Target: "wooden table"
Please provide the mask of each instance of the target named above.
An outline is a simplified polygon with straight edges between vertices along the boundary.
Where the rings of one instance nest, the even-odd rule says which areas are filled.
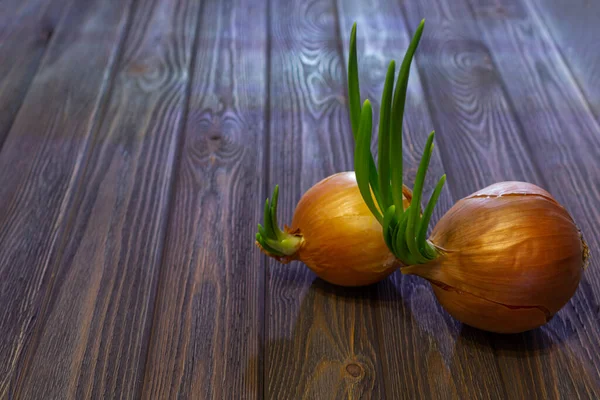
[[[300,195],[320,179],[353,167],[353,141],[349,126],[345,72],[351,24],[357,20],[362,93],[377,104],[388,60],[400,60],[417,25],[423,16],[428,20],[410,80],[405,137],[405,178],[412,182],[427,134],[434,128],[438,132],[427,191],[442,172],[449,176],[434,222],[458,199],[499,180],[524,180],[543,186],[565,205],[582,229],[594,255],[600,248],[600,2],[585,0],[377,0],[247,1],[143,0],[1,0],[0,9],[0,399],[146,398],[285,399],[371,398],[376,399],[600,399],[600,262],[594,257],[574,297],[546,327],[518,335],[489,334],[457,323],[438,305],[426,280],[397,273],[375,286],[357,289],[337,288],[318,279],[302,264],[279,265],[263,256],[252,243],[264,200],[275,184],[281,184],[280,221],[289,221]]]

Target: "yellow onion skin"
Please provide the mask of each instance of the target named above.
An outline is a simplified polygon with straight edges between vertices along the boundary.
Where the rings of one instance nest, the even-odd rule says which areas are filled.
[[[429,280],[440,303],[453,317],[468,325],[488,331],[502,333],[517,333],[533,329],[544,324],[568,302],[577,289],[587,256],[587,247],[569,213],[546,191],[530,183],[516,182],[501,182],[485,188],[459,201],[442,217],[433,230],[430,240],[443,253],[430,263],[403,268],[404,273],[415,274]]]
[[[290,228],[286,227],[286,232],[301,236],[303,240],[302,246],[292,258],[302,261],[318,276],[324,280],[337,285],[346,286],[362,286],[375,283],[385,278],[401,266],[384,242],[381,225],[373,215],[365,203],[358,188],[354,171],[335,174],[317,183],[303,195],[296,208]],[[409,205],[411,194],[410,190],[404,187],[405,207]]]

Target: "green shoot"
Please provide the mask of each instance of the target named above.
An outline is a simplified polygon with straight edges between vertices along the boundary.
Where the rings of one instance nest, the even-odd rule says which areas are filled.
[[[356,41],[356,23],[354,23],[351,33],[349,54],[348,71],[348,86],[349,108],[351,123],[351,127],[355,141],[358,140],[359,129],[361,118],[361,114],[359,80]],[[369,152],[369,177],[377,203],[381,209],[384,209],[380,195],[377,171],[372,155]]]
[[[391,178],[394,183],[392,191],[394,203],[398,206],[396,210],[396,215],[399,218],[404,210],[402,198],[403,178],[403,145],[402,141],[403,133],[403,118],[411,64],[424,28],[424,20],[422,20],[416,31],[404,57],[398,77],[398,81],[396,85],[392,110],[390,143],[388,149],[391,158],[391,154],[396,154],[398,158],[397,162],[391,164]]]
[[[383,227],[384,239],[387,246],[391,249],[393,248],[393,236],[392,234],[397,224],[397,222],[394,217],[395,217],[395,206],[393,205],[389,207],[384,216],[382,225]]]
[[[408,211],[409,213],[406,232],[406,241],[411,254],[421,263],[429,261],[421,254],[417,240],[416,229],[420,219],[420,205],[423,187],[433,147],[434,132],[431,132],[426,143],[422,158],[418,169],[413,192],[413,197]]]
[[[291,256],[299,249],[302,244],[302,238],[282,231],[278,225],[277,212],[279,189],[276,185],[270,202],[268,198],[265,203],[263,221],[264,226],[258,223],[258,232],[256,235],[256,240],[265,252],[273,256],[282,257]]]
[[[379,128],[378,159],[378,169],[376,169],[370,149],[372,130],[372,111],[370,103],[367,99],[361,109],[358,75],[356,44],[356,23],[351,32],[348,73],[349,107],[352,128],[356,143],[355,152],[355,168],[357,183],[362,197],[372,213],[382,225],[385,243],[395,256],[406,265],[426,263],[434,259],[439,255],[436,249],[426,238],[428,226],[446,179],[445,175],[440,179],[421,216],[421,202],[424,184],[433,149],[434,131],[429,135],[417,173],[411,204],[405,211],[403,201],[403,169],[402,150],[403,118],[411,64],[424,28],[424,19],[417,29],[403,59],[392,99],[395,70],[394,60],[389,65],[382,95]]]
[[[383,218],[381,213],[374,203],[371,193],[371,189],[373,186],[373,182],[369,173],[369,158],[372,162],[372,156],[370,151],[370,147],[372,128],[372,110],[369,100],[366,100],[363,105],[359,128],[359,133],[355,147],[355,172],[358,185],[361,194],[365,202],[372,213],[381,223]]]
[[[395,62],[391,61],[388,68],[380,106],[381,111],[379,127],[378,146],[379,182],[379,186],[381,193],[381,198],[384,210],[389,208],[393,203],[390,182],[390,152],[386,148],[390,140],[390,117],[392,102],[392,96],[395,73]]]
[[[420,222],[417,237],[417,243],[421,244],[420,252],[430,259],[435,258],[435,251],[426,240],[426,235],[430,220],[446,180],[446,175],[444,174],[438,182],[428,202]]]

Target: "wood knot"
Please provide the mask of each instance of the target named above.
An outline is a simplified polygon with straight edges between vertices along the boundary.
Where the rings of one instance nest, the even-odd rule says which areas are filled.
[[[359,365],[355,363],[351,363],[346,365],[346,370],[348,374],[355,378],[357,378],[361,376],[363,371],[362,367]]]
[[[45,25],[41,30],[39,34],[39,39],[42,43],[47,44],[51,39],[54,33],[54,28],[50,25]]]

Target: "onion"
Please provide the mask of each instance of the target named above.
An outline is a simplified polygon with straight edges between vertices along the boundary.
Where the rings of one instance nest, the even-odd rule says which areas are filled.
[[[355,173],[351,171],[335,174],[319,182],[304,194],[296,207],[291,226],[282,231],[277,226],[276,220],[278,188],[274,191],[272,205],[267,201],[264,226],[259,226],[259,233],[256,238],[257,243],[266,254],[285,264],[293,260],[302,261],[320,278],[334,284],[346,286],[363,286],[379,281],[398,269],[400,264],[388,249],[383,239],[381,226],[364,202],[356,183]],[[407,207],[411,197],[410,190],[405,186],[404,200]],[[268,234],[266,228],[273,228],[274,234]]]
[[[361,194],[375,217],[380,215],[375,203],[381,202],[383,235],[388,248],[403,265],[401,272],[420,276],[431,282],[436,296],[443,307],[455,318],[476,328],[501,333],[516,333],[542,326],[566,304],[576,291],[589,255],[589,250],[569,213],[546,191],[530,183],[516,182],[503,182],[492,185],[456,203],[437,223],[430,238],[425,239],[431,215],[445,181],[445,175],[440,179],[423,213],[420,205],[423,186],[433,147],[434,131],[429,135],[417,173],[410,206],[406,209],[393,196],[402,186],[402,160],[400,156],[392,161],[391,152],[401,155],[401,131],[394,126],[401,126],[403,105],[397,105],[395,96],[389,130],[379,133],[379,170],[373,173],[369,164],[372,118],[371,106],[367,99],[360,111],[358,136],[356,140],[355,161],[356,177]],[[401,68],[398,86],[405,92],[410,60],[415,49],[423,26],[422,22],[413,39]],[[386,115],[383,106],[382,117]],[[385,93],[388,88],[386,79]]]
[[[572,217],[548,192],[530,183],[518,182],[503,182],[492,185],[457,202],[439,221],[427,240],[429,223],[446,179],[445,175],[440,178],[423,211],[421,205],[423,187],[433,148],[434,131],[428,136],[412,193],[403,183],[402,148],[402,122],[411,62],[424,28],[424,20],[417,29],[403,60],[394,90],[395,63],[390,62],[382,94],[378,141],[378,164],[376,168],[370,149],[372,130],[372,107],[367,99],[361,108],[356,53],[356,23],[352,29],[348,74],[349,108],[355,143],[355,173],[349,172],[334,175],[318,183],[303,196],[296,209],[291,227],[284,232],[278,228],[276,215],[278,191],[276,186],[271,203],[266,199],[264,225],[260,225],[256,240],[265,253],[282,261],[301,260],[320,277],[335,284],[347,286],[367,285],[382,279],[399,267],[404,274],[415,274],[429,281],[439,302],[455,318],[476,328],[501,333],[516,333],[542,326],[565,305],[576,291],[589,257],[589,250]]]
[[[588,255],[587,247],[571,216],[548,192],[530,183],[516,182],[502,182],[487,187],[457,202],[437,223],[430,238],[440,254],[434,261],[402,268],[404,273],[418,275],[429,280],[440,303],[455,318],[474,327],[499,333],[514,333],[529,330],[544,324],[569,301],[578,286]]]
[[[361,153],[360,163],[365,166],[371,185],[358,187],[355,172],[346,172],[333,175],[318,183],[305,193],[296,208],[291,226],[282,231],[277,224],[277,210],[278,186],[274,190],[272,201],[265,201],[264,226],[259,224],[255,242],[264,253],[284,263],[294,260],[301,260],[317,275],[328,282],[345,286],[361,286],[371,284],[381,280],[398,268],[401,264],[388,248],[382,236],[383,208],[392,197],[391,192],[384,192],[385,199],[381,199],[378,182],[385,184],[388,175],[379,176],[372,155]],[[361,114],[356,47],[356,23],[351,34],[348,70],[349,104],[352,130],[355,140],[359,134]],[[391,91],[394,78],[394,61],[388,71],[382,102],[382,115],[380,123],[380,133],[384,136],[390,127]],[[392,195],[402,209],[409,207],[412,195],[409,188],[400,183]],[[406,83],[400,79],[393,104],[403,107],[406,93]],[[390,153],[378,160],[380,165],[388,164]],[[364,202],[366,192],[371,202]],[[370,105],[367,112],[371,120]],[[401,153],[401,140],[398,147]]]

